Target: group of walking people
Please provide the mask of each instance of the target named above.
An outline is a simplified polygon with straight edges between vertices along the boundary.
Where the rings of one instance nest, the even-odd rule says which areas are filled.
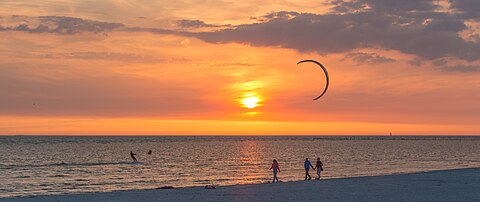
[[[317,176],[315,179],[315,180],[319,180],[321,176],[321,171],[323,171],[323,164],[319,157],[317,160],[315,166],[312,165],[308,158],[306,158],[304,163],[305,175],[305,180],[311,180],[312,178],[309,173],[310,168],[317,171],[318,178]],[[278,162],[276,159],[273,159],[273,162],[271,168],[268,170],[273,170],[273,179],[272,183],[279,182],[277,175],[278,172],[280,172],[280,170]]]
[[[314,180],[319,180],[321,176],[321,171],[323,171],[323,164],[319,157],[317,160],[315,166],[312,165],[308,158],[306,158],[304,163],[305,175],[305,180],[311,180],[312,178],[309,173],[310,168],[317,171],[318,178],[317,176]],[[273,162],[269,170],[273,170],[273,179],[272,183],[279,182],[279,180],[277,176],[277,173],[281,171],[280,170],[278,162],[276,159],[273,159]],[[137,160],[135,156],[137,154],[132,152],[134,151],[130,151],[130,155],[133,161],[137,163]],[[147,154],[151,155],[153,150],[149,150]]]

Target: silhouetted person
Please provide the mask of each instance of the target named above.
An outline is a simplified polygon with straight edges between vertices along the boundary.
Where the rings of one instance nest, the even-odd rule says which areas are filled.
[[[304,163],[305,173],[305,179],[306,181],[308,176],[308,180],[311,180],[311,176],[309,175],[309,171],[310,167],[314,169],[315,169],[312,165],[310,161],[308,159],[307,157]]]
[[[273,162],[271,168],[268,170],[272,170],[273,168],[273,179],[272,183],[276,182],[275,181],[279,182],[277,175],[277,172],[280,172],[280,169],[278,163],[276,159],[273,159]]]
[[[133,151],[130,151],[131,158],[132,158],[134,162],[137,162],[137,158],[136,160],[135,155],[137,154],[133,153]]]
[[[150,155],[152,154],[152,150],[149,150],[147,154]]]
[[[316,167],[315,165],[314,171],[316,169],[318,177],[319,178],[315,178],[315,180],[319,180],[321,176],[321,171],[323,171],[323,164],[318,156],[316,163]]]

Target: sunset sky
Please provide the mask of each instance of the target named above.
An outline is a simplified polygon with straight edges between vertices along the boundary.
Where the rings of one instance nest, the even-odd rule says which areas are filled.
[[[385,135],[390,132],[401,135],[447,135],[452,134],[473,135],[480,134],[480,0],[321,0],[287,1],[217,0],[201,1],[195,0],[1,0],[0,6],[0,135],[35,134],[68,135],[354,135]],[[326,66],[330,75],[330,88],[322,98],[312,101],[323,90],[325,79],[322,70],[313,64],[295,64],[303,59],[316,59]]]

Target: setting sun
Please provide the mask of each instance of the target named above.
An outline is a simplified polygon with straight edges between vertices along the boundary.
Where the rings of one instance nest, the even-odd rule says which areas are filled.
[[[259,98],[255,97],[248,97],[244,99],[243,98],[242,103],[243,103],[245,107],[250,109],[254,108],[258,106]]]

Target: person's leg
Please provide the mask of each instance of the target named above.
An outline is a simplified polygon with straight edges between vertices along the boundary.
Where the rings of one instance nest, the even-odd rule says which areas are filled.
[[[306,169],[305,181],[306,180],[308,179],[309,181],[311,178],[311,176],[309,174],[309,169]]]
[[[277,172],[273,171],[273,178],[272,183],[274,183],[276,178],[278,178],[276,176]]]

